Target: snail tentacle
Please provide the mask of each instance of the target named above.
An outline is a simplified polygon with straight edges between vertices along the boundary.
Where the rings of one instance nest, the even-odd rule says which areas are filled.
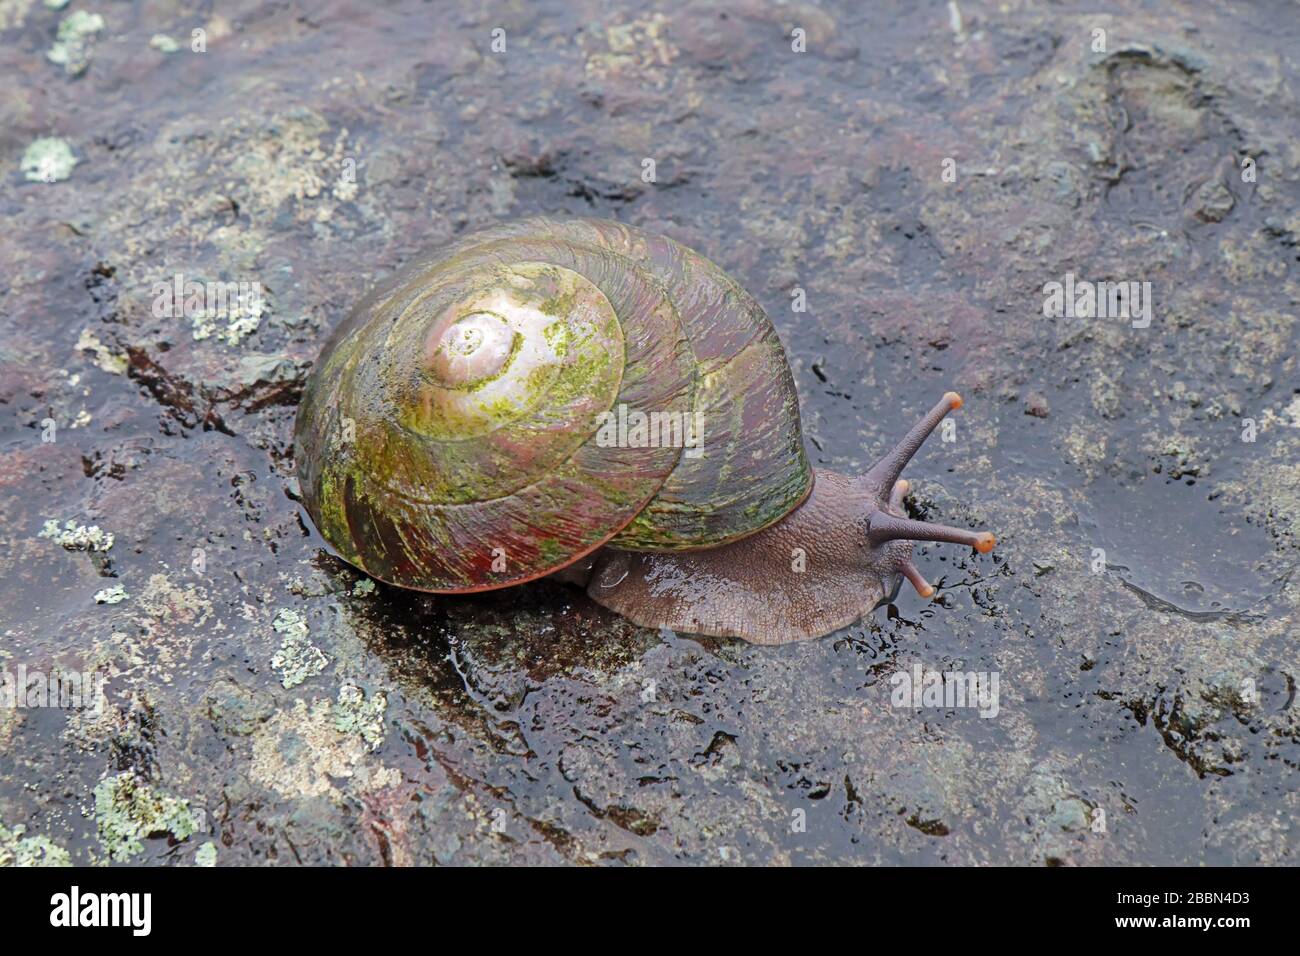
[[[864,476],[864,480],[881,488],[890,488],[899,477],[903,469],[948,412],[958,409],[962,406],[962,398],[955,392],[947,392],[937,404],[920,420],[894,448],[877,462]]]
[[[909,559],[902,566],[901,570],[903,574],[912,585],[920,596],[924,598],[931,598],[935,592],[934,586],[929,583]]]
[[[910,491],[910,482],[901,479],[896,481],[893,487],[889,503],[890,508],[896,510],[900,509],[908,492]]]
[[[882,511],[874,511],[868,519],[868,539],[874,544],[897,540],[945,542],[968,545],[981,553],[988,553],[996,544],[996,537],[988,532],[978,532],[927,522],[897,517]]]

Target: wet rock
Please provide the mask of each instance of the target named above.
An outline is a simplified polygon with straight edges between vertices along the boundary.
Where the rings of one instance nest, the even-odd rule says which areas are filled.
[[[221,732],[232,737],[248,736],[276,712],[276,705],[269,697],[243,685],[228,677],[224,677],[215,681],[204,697],[205,712],[208,719],[218,726]]]
[[[1218,181],[1208,181],[1197,188],[1192,198],[1193,214],[1204,223],[1220,223],[1232,210],[1235,204],[1235,198],[1225,185]]]

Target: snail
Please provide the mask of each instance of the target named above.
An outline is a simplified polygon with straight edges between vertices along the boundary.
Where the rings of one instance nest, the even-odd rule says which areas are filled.
[[[926,598],[934,592],[911,561],[913,541],[951,542],[990,552],[994,535],[909,519],[903,508],[909,485],[899,474],[935,426],[962,401],[950,391],[874,467],[858,477],[812,470],[804,452],[795,384],[774,326],[758,303],[711,261],[668,238],[606,220],[535,218],[488,228],[415,260],[366,296],[331,335],[308,379],[295,425],[295,458],[303,505],[327,544],[345,561],[389,585],[437,593],[466,593],[506,587],[550,575],[583,587],[592,599],[639,625],[774,644],[814,638],[851,624],[896,595],[904,577]]]

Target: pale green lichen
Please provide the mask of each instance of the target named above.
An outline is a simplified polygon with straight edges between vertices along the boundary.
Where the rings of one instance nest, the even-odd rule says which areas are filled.
[[[196,866],[203,867],[215,867],[217,859],[217,850],[215,845],[211,840],[203,844],[196,852],[194,860]]]
[[[376,749],[382,741],[384,734],[384,717],[387,707],[387,695],[380,691],[367,699],[363,690],[355,685],[347,684],[340,688],[334,710],[334,725],[340,733],[357,733],[364,739],[371,750]]]
[[[369,578],[364,578],[356,582],[352,590],[353,596],[367,596],[373,593],[376,589],[375,582]]]
[[[310,641],[308,627],[304,618],[300,613],[291,609],[281,608],[277,613],[272,625],[276,631],[285,636],[280,648],[271,661],[272,668],[281,673],[281,684],[286,689],[290,689],[323,672],[330,659]]]
[[[20,161],[20,168],[27,180],[40,182],[51,183],[65,180],[69,178],[77,162],[70,146],[65,140],[55,137],[43,137],[35,140],[27,147]]]
[[[289,708],[276,714],[260,728],[253,740],[250,776],[253,781],[279,793],[296,799],[325,796],[340,797],[342,783],[354,795],[393,787],[401,782],[402,774],[395,769],[382,766],[370,755],[371,750],[360,734],[340,732],[336,724],[333,702],[328,699],[316,699],[310,706],[300,698]]]
[[[60,23],[55,43],[47,53],[47,58],[52,62],[63,67],[68,76],[76,76],[84,72],[89,64],[95,36],[106,26],[103,17],[97,14],[79,10],[66,15]]]
[[[273,628],[278,632],[290,636],[305,638],[309,635],[309,628],[304,617],[300,612],[287,608],[279,609],[273,622]]]
[[[333,193],[336,199],[342,202],[349,202],[355,199],[359,188],[354,180],[340,179],[335,184],[333,188]]]
[[[0,867],[12,866],[17,867],[64,867],[72,865],[68,852],[43,836],[24,837],[25,829],[24,825],[17,825],[11,830],[0,824]]]
[[[232,295],[210,297],[218,304],[193,311],[190,315],[193,340],[200,341],[215,336],[229,346],[237,346],[245,338],[257,330],[266,311],[264,299],[259,289],[248,289],[237,285]],[[225,323],[224,328],[218,326],[221,321]]]
[[[151,47],[165,54],[171,54],[180,51],[180,46],[178,42],[166,34],[156,34],[151,37],[149,44]]]
[[[143,852],[143,839],[166,833],[178,840],[184,840],[198,830],[198,824],[187,801],[160,793],[128,771],[101,780],[94,790],[96,820],[98,837],[112,861],[124,861]]]
[[[95,352],[95,365],[102,370],[111,374],[125,374],[128,367],[128,357],[124,354],[114,352],[100,340],[92,329],[84,329],[81,334],[75,346],[78,351],[89,350]]]
[[[0,31],[19,28],[23,26],[25,19],[29,12],[34,0],[0,0]]]
[[[45,522],[39,537],[51,539],[70,551],[106,552],[112,548],[115,539],[112,533],[102,531],[97,525],[89,526],[79,525],[73,520],[67,520],[61,529],[57,520],[51,519]]]
[[[107,604],[111,605],[120,603],[130,597],[122,585],[118,584],[107,588],[102,589],[94,595],[94,599],[97,604]]]
[[[349,133],[345,127],[338,132],[331,146],[321,140],[329,131],[329,123],[322,115],[310,110],[297,110],[274,117],[272,123],[258,131],[241,144],[241,150],[232,162],[232,172],[246,184],[247,190],[240,201],[257,214],[274,212],[284,203],[300,203],[321,198],[339,178],[345,159],[355,158],[355,146],[349,148]],[[317,221],[329,219],[329,203],[323,203],[318,209]],[[351,191],[345,188],[340,191],[345,198]]]

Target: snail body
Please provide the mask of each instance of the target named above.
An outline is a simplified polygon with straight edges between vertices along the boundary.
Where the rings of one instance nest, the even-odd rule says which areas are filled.
[[[993,536],[907,520],[899,471],[940,419],[961,402],[950,392],[892,453],[860,478],[812,471],[803,449],[797,393],[778,335],[760,306],[715,264],[672,240],[610,221],[530,219],[486,229],[417,259],[364,298],[329,339],[308,380],[295,428],[296,461],[304,505],[325,540],[346,561],[389,584],[443,594],[502,588],[552,574],[585,587],[591,598],[639,624],[774,644],[819,636],[862,617],[907,576],[925,594],[929,589],[909,561],[912,540],[946,540],[990,550]]]

